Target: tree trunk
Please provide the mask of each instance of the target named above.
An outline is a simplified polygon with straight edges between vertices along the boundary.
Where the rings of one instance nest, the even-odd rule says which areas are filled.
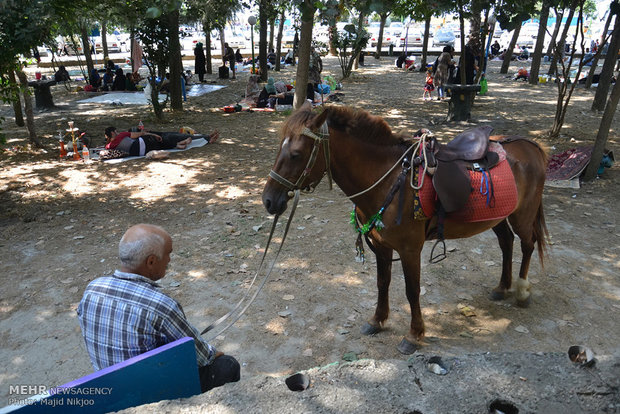
[[[592,153],[590,162],[584,173],[584,180],[588,181],[593,179],[596,177],[599,166],[602,159],[604,150],[607,143],[609,133],[620,96],[620,82],[616,82],[613,88],[610,96],[607,102],[601,121]]]
[[[361,52],[361,50],[356,51],[352,51],[352,59],[353,67],[357,70],[359,66],[359,56]],[[365,15],[363,11],[361,11],[358,18],[358,24],[357,31],[358,33],[362,30],[364,21],[365,19]],[[350,74],[350,67],[348,73]]]
[[[276,49],[277,47],[276,54],[276,62],[275,71],[280,71],[281,62],[282,42],[283,31],[284,25],[285,16],[285,12],[284,10],[281,12],[276,43]]]
[[[211,27],[208,21],[203,21],[203,30],[207,36],[205,41],[206,47],[205,54],[206,52],[206,74],[212,74],[213,72],[212,64],[211,41],[210,32],[211,34]]]
[[[593,77],[597,67],[603,49],[609,40],[607,37],[607,33],[612,19],[614,14],[610,12],[607,19],[605,24],[601,41],[600,45],[596,55],[595,55],[586,80],[585,86],[586,90],[590,88],[593,82]]]
[[[26,116],[26,125],[29,135],[29,140],[31,144],[38,148],[42,148],[43,147],[37,137],[34,120],[34,115],[31,98],[28,93],[28,80],[26,74],[21,70],[15,72],[18,77],[23,89],[24,108]]]
[[[261,81],[266,82],[268,79],[267,52],[267,32],[268,22],[266,10],[268,6],[267,0],[261,0],[259,7],[259,63],[260,77]]]
[[[21,104],[20,97],[18,93],[12,103],[15,116],[15,124],[20,127],[25,126]],[[9,70],[8,76],[11,83],[16,84],[15,72],[13,70]]]
[[[551,59],[553,51],[555,47],[557,38],[562,20],[563,18],[564,10],[563,8],[558,11],[557,8],[554,8],[556,17],[556,22],[552,36],[549,45],[545,54],[549,59]]]
[[[87,73],[90,74],[94,68],[93,59],[92,61],[90,42],[88,35],[87,28],[85,24],[80,26],[81,39],[82,41],[84,54],[87,65]],[[76,53],[77,56],[77,50]]]
[[[269,21],[269,51],[270,51],[275,49],[274,44],[274,34],[275,24],[273,19]]]
[[[387,15],[388,14],[384,13],[380,15],[380,27],[378,36],[377,41],[375,57],[376,59],[380,59],[381,57],[382,46],[382,42],[384,34],[385,24],[387,19]]]
[[[307,13],[302,13],[301,20],[301,24],[299,44],[299,58],[296,76],[294,101],[293,105],[295,109],[300,108],[306,100],[308,77],[310,58],[312,35],[312,31],[314,19],[314,11],[316,10],[311,0],[304,0],[304,8]]]
[[[103,51],[103,55],[104,63],[106,63],[109,58],[109,54],[108,50],[107,39],[106,32],[107,34],[107,24],[104,20],[101,23],[101,38]]]
[[[550,8],[549,4],[545,0],[542,6],[536,44],[532,59],[531,68],[530,66],[529,83],[532,85],[537,85],[543,48],[544,46],[544,40],[546,32],[546,28],[548,20]]]
[[[174,111],[183,111],[182,86],[181,79],[183,75],[183,67],[182,60],[179,37],[179,10],[174,10],[168,15],[169,27],[169,53],[170,82],[169,91],[170,89],[171,109]]]
[[[338,56],[338,52],[336,47],[334,43],[334,38],[337,32],[337,28],[335,24],[335,22],[333,25],[329,26],[328,30],[329,36],[329,51],[330,55],[334,56]]]
[[[522,24],[520,22],[514,30],[513,36],[510,42],[509,46],[504,55],[504,59],[500,71],[501,74],[506,74],[508,71],[512,57],[514,48],[516,47],[517,42],[520,32]]]
[[[613,73],[617,58],[620,41],[620,23],[617,16],[612,36],[602,68],[598,85],[592,106],[592,111],[600,111],[604,109]]]
[[[553,76],[557,76],[557,60],[563,56],[563,51],[565,47],[565,41],[570,25],[570,23],[565,24],[560,37],[560,40],[556,46],[556,50],[553,56],[549,69],[548,74]],[[566,22],[571,22],[573,18],[576,6],[576,2],[572,2],[569,11]]]
[[[431,16],[428,16],[425,20],[424,38],[423,43],[423,48],[421,62],[421,66],[419,70],[421,72],[426,72],[426,69],[428,57],[428,42],[430,37],[429,34],[430,34]]]

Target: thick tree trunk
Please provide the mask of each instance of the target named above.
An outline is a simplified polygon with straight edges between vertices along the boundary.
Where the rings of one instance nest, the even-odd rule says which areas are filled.
[[[90,74],[94,68],[94,66],[91,54],[91,48],[90,41],[88,35],[87,28],[85,25],[81,25],[80,28],[81,37],[85,59],[87,64],[87,73]]]
[[[208,21],[203,21],[203,30],[206,35],[206,42],[205,40],[206,46],[205,50],[206,56],[206,73],[211,74],[213,73],[212,62],[211,43],[211,39],[210,35],[211,31],[211,27]]]
[[[18,94],[12,104],[15,116],[15,124],[20,127],[25,126],[21,104],[20,96]],[[10,82],[14,84],[16,83],[16,80],[14,71],[10,70],[8,74]]]
[[[42,148],[43,147],[40,141],[38,140],[35,128],[33,107],[31,98],[28,93],[28,80],[26,74],[21,70],[15,72],[18,77],[23,89],[24,108],[26,116],[26,127],[28,131],[29,135],[29,140],[31,144],[38,148]]]
[[[509,46],[504,55],[504,59],[500,71],[501,74],[506,74],[508,71],[512,57],[514,48],[516,47],[517,42],[520,32],[522,24],[520,22],[514,30],[513,36],[510,42]]]
[[[591,180],[596,177],[599,166],[602,159],[604,150],[607,143],[609,133],[611,126],[617,107],[620,96],[620,82],[616,82],[613,88],[610,96],[607,102],[605,109],[599,128],[590,162],[585,171],[584,176],[584,180]]]
[[[428,44],[430,36],[428,35],[430,34],[431,16],[428,16],[425,20],[425,24],[424,35],[422,55],[421,65],[419,71],[422,72],[426,72],[426,69],[428,57]]]
[[[282,43],[283,29],[284,27],[285,13],[284,9],[281,13],[279,21],[278,31],[276,43],[276,62],[275,71],[280,71],[281,61]]]
[[[101,23],[101,34],[103,53],[103,57],[105,64],[109,58],[109,54],[108,50],[107,39],[106,32],[107,34],[107,24],[104,20]]]
[[[328,30],[329,36],[329,52],[331,56],[337,56],[338,52],[334,42],[334,39],[337,32],[337,28],[335,24],[335,22],[333,26],[329,26]]]
[[[604,109],[612,77],[618,54],[618,50],[620,45],[620,22],[617,16],[612,36],[602,68],[598,85],[592,106],[592,111],[600,111]]]
[[[383,13],[385,14],[380,14],[380,27],[378,36],[377,41],[375,57],[377,59],[381,59],[382,43],[383,39],[385,30],[385,25],[387,18],[387,14]]]
[[[170,31],[169,42],[169,50],[170,83],[169,90],[170,88],[171,109],[175,111],[183,111],[182,88],[182,83],[181,81],[183,68],[179,37],[179,11],[175,10],[169,14],[168,18]]]
[[[311,0],[305,0],[305,5],[307,9],[307,12],[301,16],[301,24],[299,44],[299,59],[297,69],[295,89],[294,102],[293,104],[295,109],[300,108],[306,100],[308,77],[310,58],[312,35],[312,30],[314,21],[313,17],[315,9]]]
[[[259,8],[259,63],[260,77],[261,81],[266,82],[268,79],[267,52],[267,32],[268,22],[266,10],[268,6],[267,0],[261,0]]]
[[[548,20],[550,8],[549,4],[544,0],[542,7],[536,45],[532,58],[532,61],[530,69],[529,82],[532,85],[538,85],[538,79],[544,44],[544,40],[546,32],[546,28]]]
[[[274,44],[274,34],[275,24],[273,19],[269,21],[269,51],[270,51],[275,49]]]

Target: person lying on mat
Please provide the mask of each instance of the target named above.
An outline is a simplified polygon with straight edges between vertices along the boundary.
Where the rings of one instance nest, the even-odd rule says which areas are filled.
[[[155,132],[146,130],[135,132],[120,132],[119,134],[114,126],[110,126],[105,129],[106,144],[105,149],[118,149],[132,156],[144,156],[149,152],[154,150],[179,149],[185,149],[191,143],[193,139],[205,138],[208,143],[215,143],[219,137],[219,133],[217,130],[208,135],[202,135],[198,134],[194,135],[186,134],[175,132]]]
[[[156,282],[165,276],[173,245],[171,235],[161,227],[149,224],[138,224],[129,228],[122,237],[118,247],[121,268],[112,275],[97,278],[88,284],[77,309],[78,318],[88,353],[95,370],[100,370],[184,337],[192,337],[195,343],[201,392],[240,380],[240,365],[236,359],[219,351],[202,338],[196,328],[189,323],[180,304],[162,291]]]

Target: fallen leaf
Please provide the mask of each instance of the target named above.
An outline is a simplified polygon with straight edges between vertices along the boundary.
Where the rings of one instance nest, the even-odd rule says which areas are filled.
[[[515,331],[519,332],[520,333],[529,333],[529,330],[525,327],[521,325],[520,325],[516,327],[515,326]]]

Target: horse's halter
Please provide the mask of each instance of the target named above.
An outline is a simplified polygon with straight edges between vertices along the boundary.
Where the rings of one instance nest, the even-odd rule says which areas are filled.
[[[292,182],[278,174],[272,169],[269,174],[270,177],[292,192],[296,190],[301,189],[301,185],[305,179],[310,173],[316,161],[318,153],[322,143],[325,142],[324,151],[326,169],[325,171],[328,177],[330,191],[332,188],[332,178],[330,164],[329,141],[329,131],[327,122],[324,122],[321,126],[318,135],[312,132],[309,128],[305,127],[300,134],[314,139],[314,145],[306,166],[295,183]],[[312,192],[322,177],[315,183],[311,183],[306,186],[308,192]]]

